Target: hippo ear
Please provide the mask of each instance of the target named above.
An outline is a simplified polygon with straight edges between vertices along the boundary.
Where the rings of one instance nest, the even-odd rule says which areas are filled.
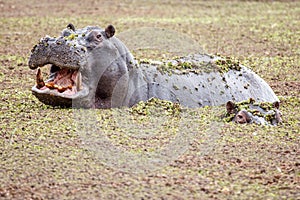
[[[229,114],[232,114],[236,112],[235,110],[235,106],[236,107],[234,102],[230,101],[229,100],[226,104],[226,109]]]
[[[67,28],[71,29],[71,30],[75,31],[75,26],[71,23],[70,22],[67,26]]]
[[[111,38],[110,37],[114,36],[115,32],[115,28],[111,25],[110,25],[106,27],[105,31],[107,38]]]
[[[273,103],[273,107],[277,109],[279,109],[280,105],[281,104],[277,101]]]

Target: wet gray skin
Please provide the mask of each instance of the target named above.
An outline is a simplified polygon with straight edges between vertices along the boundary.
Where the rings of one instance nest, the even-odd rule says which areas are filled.
[[[252,98],[258,101],[275,102],[279,100],[266,82],[249,69],[240,65],[226,69],[219,66],[223,58],[202,54],[197,54],[162,62],[158,61],[145,61],[137,62],[124,44],[118,38],[114,36],[115,30],[111,25],[104,29],[97,27],[88,27],[76,30],[72,24],[62,31],[62,35],[56,38],[46,36],[33,48],[29,61],[29,68],[38,69],[36,85],[32,87],[33,94],[43,103],[55,106],[69,106],[89,108],[106,108],[126,106],[132,106],[140,101],[145,101],[153,97],[179,103],[183,106],[192,108],[210,105],[221,105],[231,100],[240,101]],[[48,64],[52,65],[49,79],[44,81],[40,69]]]

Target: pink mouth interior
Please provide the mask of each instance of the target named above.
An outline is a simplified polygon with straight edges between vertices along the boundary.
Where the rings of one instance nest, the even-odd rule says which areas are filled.
[[[57,72],[55,79],[52,81],[46,82],[44,86],[38,89],[43,90],[48,89],[52,90],[56,90],[57,92],[69,95],[72,95],[76,93],[77,92],[76,83],[78,72],[77,70],[68,69],[64,68]]]

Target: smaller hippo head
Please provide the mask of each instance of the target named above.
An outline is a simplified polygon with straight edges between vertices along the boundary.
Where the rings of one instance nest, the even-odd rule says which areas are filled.
[[[37,69],[36,84],[32,88],[33,94],[41,101],[46,104],[65,107],[74,106],[74,102],[78,107],[90,107],[103,108],[110,107],[111,97],[115,87],[121,77],[124,83],[118,84],[125,87],[120,89],[121,93],[126,91],[126,77],[130,68],[134,65],[135,61],[132,55],[124,44],[114,36],[116,30],[112,25],[108,25],[105,29],[93,26],[89,26],[81,29],[76,29],[73,24],[69,24],[62,32],[60,36],[56,37],[51,37],[47,36],[41,39],[39,43],[32,49],[29,61],[29,67],[32,69]],[[51,66],[49,78],[45,82],[42,76],[41,68],[49,64]],[[119,94],[121,99],[124,94]]]
[[[262,124],[266,124],[277,125],[277,124],[282,122],[281,116],[281,112],[279,110],[279,106],[280,106],[279,102],[275,102],[271,104],[271,105],[264,102],[260,103],[255,103],[253,99],[249,99],[248,101],[237,103],[232,102],[234,101],[228,101],[226,104],[227,115],[231,116],[230,117],[230,120],[236,123],[241,124],[251,123]]]

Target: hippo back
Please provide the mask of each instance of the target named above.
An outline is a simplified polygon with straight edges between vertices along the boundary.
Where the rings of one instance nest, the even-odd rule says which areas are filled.
[[[171,61],[163,62],[141,63],[139,68],[131,70],[130,75],[130,79],[127,96],[124,105],[131,106],[140,101],[145,101],[153,97],[179,103],[184,106],[193,108],[205,106],[213,106],[225,104],[228,100],[241,101],[252,98],[259,102],[272,102],[279,101],[274,92],[266,82],[251,70],[243,66],[237,69],[230,69],[226,72],[218,70],[214,64],[214,63],[221,58],[208,55],[200,54],[198,55],[193,55],[183,58],[185,62],[189,61],[190,63],[197,62],[205,66],[197,69],[191,68],[188,70],[182,71],[174,69],[169,71],[163,71],[162,68],[166,66]]]

